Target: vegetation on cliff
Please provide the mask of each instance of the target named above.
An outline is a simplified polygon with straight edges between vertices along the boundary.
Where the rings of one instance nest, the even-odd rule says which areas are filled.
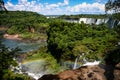
[[[11,51],[3,45],[2,45],[0,41],[0,74],[1,80],[30,80],[30,77],[26,76],[22,74],[16,74],[10,70],[10,66],[17,66],[17,64],[15,60],[12,59],[15,57],[15,53],[16,53],[18,49],[11,50]]]
[[[61,19],[65,19],[74,18],[72,19],[81,18],[94,18],[98,19],[107,18],[106,14],[100,14],[102,15],[98,14],[79,14],[75,15],[63,15],[57,18]]]
[[[117,44],[118,44],[118,36],[116,32],[112,29],[107,28],[106,25],[94,26],[93,24],[92,26],[84,24],[85,23],[80,24],[70,23],[60,21],[56,21],[53,23],[51,23],[49,28],[47,32],[48,38],[47,42],[48,44],[48,50],[59,62],[61,58],[62,59],[75,60],[75,59],[78,55],[82,55],[88,60],[102,60],[104,56],[105,56],[108,51],[111,51],[115,49]],[[84,52],[84,56],[83,54]]]
[[[46,19],[46,17],[40,14],[34,12],[18,11],[9,11],[6,13],[7,12],[0,13],[0,26],[7,26],[9,29],[7,31],[8,34],[21,34],[20,37],[29,39],[35,39],[33,38],[37,39],[35,38],[39,39],[40,36],[38,35],[42,35],[45,36],[44,38],[46,38],[46,37],[45,32],[46,34],[46,30],[48,26],[48,21],[50,20]]]

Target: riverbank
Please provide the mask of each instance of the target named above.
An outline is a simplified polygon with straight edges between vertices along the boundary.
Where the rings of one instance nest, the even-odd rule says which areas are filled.
[[[21,37],[17,34],[12,35],[5,33],[3,36],[4,38],[14,40],[22,40],[22,38],[19,38]]]
[[[11,34],[13,35],[6,33],[4,33],[3,36],[3,38],[12,40],[16,40],[26,42],[46,42],[47,40],[47,39],[46,35],[32,34],[27,33],[29,34]],[[31,36],[32,36],[32,37],[31,38]]]

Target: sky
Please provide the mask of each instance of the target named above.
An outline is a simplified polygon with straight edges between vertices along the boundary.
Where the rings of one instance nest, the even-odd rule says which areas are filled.
[[[29,11],[36,12],[40,14],[47,15],[65,15],[63,14],[67,15],[80,14],[104,14],[105,12],[105,7],[104,9],[105,3],[109,0],[4,0],[5,4],[5,8],[6,6],[7,10],[14,11]]]

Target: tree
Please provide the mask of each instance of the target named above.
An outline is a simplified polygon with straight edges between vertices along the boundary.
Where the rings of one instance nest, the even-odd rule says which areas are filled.
[[[2,0],[0,0],[0,11],[5,11],[3,10],[7,11],[7,10],[4,5],[4,1]]]
[[[15,60],[13,60],[13,57],[15,57],[15,53],[19,50],[17,48],[13,50],[10,51],[10,50],[3,45],[2,45],[0,41],[0,76],[1,80],[29,80],[31,79],[27,76],[22,74],[15,74],[10,70],[10,66],[17,66],[17,64]]]
[[[96,26],[92,26],[84,24],[85,23],[79,24],[72,23],[60,22],[52,22],[47,32],[48,38],[47,40],[48,44],[48,50],[58,61],[59,62],[61,60],[73,60],[78,56],[83,54],[80,53],[85,53],[83,57],[87,57],[85,58],[89,61],[94,60],[98,60],[103,59],[103,56],[109,51],[115,48],[115,44],[116,45],[118,40],[117,39],[117,35],[115,31],[109,29],[104,25]]]
[[[105,10],[106,12],[112,10],[116,13],[119,13],[120,12],[119,8],[120,10],[120,0],[113,0],[115,1],[111,0],[107,0],[109,1],[105,4]]]

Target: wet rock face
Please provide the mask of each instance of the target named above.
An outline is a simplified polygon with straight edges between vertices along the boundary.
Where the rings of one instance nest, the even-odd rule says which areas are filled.
[[[39,80],[106,80],[105,76],[104,75],[104,69],[103,69],[98,66],[84,66],[77,69],[73,70],[67,70],[56,75],[50,75],[52,74],[42,76]]]
[[[119,63],[115,66],[114,73],[114,80],[120,80],[120,63]]]

